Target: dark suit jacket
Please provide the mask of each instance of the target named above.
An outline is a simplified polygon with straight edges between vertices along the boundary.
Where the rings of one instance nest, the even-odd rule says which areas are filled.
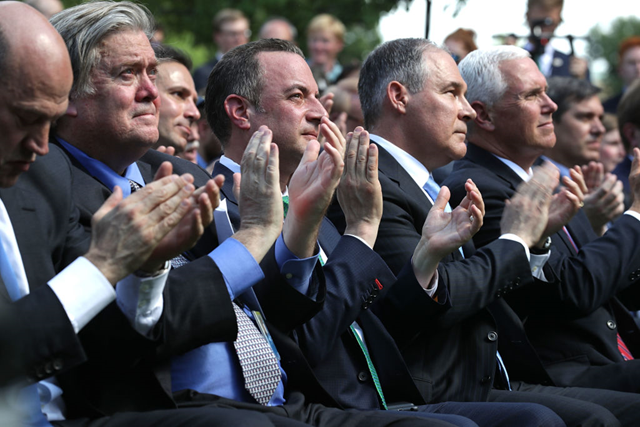
[[[607,386],[597,372],[596,368],[624,362],[617,348],[618,331],[633,354],[639,355],[640,345],[638,328],[615,296],[624,289],[630,299],[637,301],[637,281],[640,274],[640,247],[636,244],[640,238],[640,221],[625,215],[601,238],[596,238],[583,212],[579,212],[567,227],[580,252],[576,254],[567,234],[561,231],[552,236],[551,257],[545,268],[546,278],[556,277],[555,283],[538,282],[533,286],[513,294],[507,298],[521,318],[526,318],[525,326],[527,334],[546,370],[557,385],[566,386],[576,385],[597,387],[616,388],[615,383],[623,390],[629,390],[626,378],[608,379],[614,383]],[[494,156],[473,144],[469,144],[467,155],[455,164],[453,173],[444,183],[452,188],[453,203],[458,203],[463,196],[462,186],[467,178],[472,178],[484,197],[486,209],[485,223],[474,239],[479,247],[497,238],[504,200],[511,197],[521,180],[516,174]]]
[[[624,94],[625,93],[621,91],[621,92],[614,96],[608,99],[602,103],[605,112],[613,114],[616,114],[618,106]]]
[[[456,250],[443,261],[438,268],[439,278],[438,287],[450,300],[452,307],[435,318],[429,317],[436,302],[419,287],[409,282],[400,282],[390,289],[386,298],[382,300],[377,312],[396,342],[424,399],[428,402],[452,400],[463,401],[481,401],[486,399],[494,381],[498,341],[496,323],[487,308],[493,303],[502,304],[502,295],[531,282],[529,267],[524,251],[517,242],[502,240],[463,261]],[[379,164],[379,176],[383,194],[383,216],[375,248],[393,271],[398,273],[412,256],[415,247],[420,239],[422,227],[432,205],[421,189],[387,151],[380,147]],[[333,206],[329,216],[339,222],[342,213]],[[465,245],[465,253],[472,254],[474,250],[472,245]]]
[[[209,76],[212,70],[219,60],[215,57],[209,61],[196,69],[193,73],[193,77],[196,90],[199,91],[207,86]]]
[[[329,220],[325,218],[319,234],[319,243],[329,259],[322,270],[326,283],[326,294],[323,309],[305,324],[295,330],[294,336],[319,381],[327,392],[344,408],[380,409],[380,402],[364,356],[349,327],[356,319],[363,331],[369,352],[377,371],[387,403],[399,402],[424,403],[412,380],[399,352],[391,337],[371,309],[394,285],[397,280],[379,256],[356,238],[349,236],[341,236]],[[235,228],[239,227],[238,205],[232,191],[231,171],[219,162],[214,169],[214,174],[223,173],[227,178],[222,192],[226,198],[230,218]],[[399,276],[397,281],[410,281],[413,286],[420,287],[409,265]],[[435,311],[439,312],[449,307],[443,294],[444,303],[435,306]]]
[[[64,309],[55,294],[46,283],[73,260],[87,251],[89,240],[78,223],[78,213],[74,206],[70,191],[60,186],[58,182],[71,182],[70,164],[56,147],[52,147],[47,157],[38,157],[28,172],[22,174],[15,185],[10,188],[0,189],[0,197],[5,205],[14,230],[30,287],[30,294],[11,304],[5,288],[1,285],[3,315],[0,335],[3,345],[3,362],[0,371],[0,382],[22,379],[26,376],[29,381],[38,381],[66,370],[84,361],[86,356]],[[12,355],[7,357],[12,349]]]
[[[134,332],[135,339],[125,345],[111,341],[112,352],[100,354],[105,335],[112,333],[105,324],[94,327],[91,322],[82,332],[81,336],[89,357],[89,362],[78,372],[64,378],[66,402],[70,415],[92,417],[126,411],[141,411],[174,408],[184,402],[176,402],[171,391],[170,357],[212,342],[234,341],[237,333],[236,319],[224,280],[214,262],[206,255],[217,246],[217,238],[207,233],[187,256],[193,260],[188,264],[171,271],[163,294],[164,302],[163,314],[150,340]],[[286,334],[321,308],[324,295],[323,282],[318,278],[318,301],[312,301],[283,283],[277,270],[272,249],[261,265],[267,279],[254,287],[267,316],[269,327],[282,359],[282,365],[288,375],[287,390],[302,390],[310,401],[336,406],[336,404],[317,383],[297,345],[281,345],[290,341]],[[71,158],[74,174],[74,191],[83,196],[78,201],[81,213],[81,222],[89,229],[91,215],[112,192],[88,173],[79,162]],[[172,162],[174,173],[180,174],[188,172],[194,175],[196,188],[203,185],[210,177],[203,169],[187,161],[150,150],[137,163],[146,182],[150,182],[162,161]],[[289,310],[274,310],[272,303],[293,308]],[[114,318],[125,318],[121,313],[111,313]],[[180,393],[181,398],[188,399],[189,393]],[[115,361],[106,359],[113,358],[116,351]]]
[[[572,77],[570,70],[570,60],[571,56],[562,52],[554,50],[551,72],[550,76],[567,77]],[[590,72],[588,68],[587,69],[585,79],[589,81],[590,79]]]

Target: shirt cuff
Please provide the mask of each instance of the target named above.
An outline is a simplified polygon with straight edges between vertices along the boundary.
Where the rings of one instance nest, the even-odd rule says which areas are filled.
[[[543,271],[544,266],[550,258],[551,253],[550,249],[547,253],[543,254],[530,254],[531,258],[529,263],[531,268],[531,272],[533,277],[545,282],[549,282],[548,281]]]
[[[225,281],[229,293],[232,300],[235,299],[264,278],[264,275],[259,265],[249,251],[237,240],[232,237],[227,239],[208,255],[217,265]]]
[[[629,215],[635,218],[640,221],[640,213],[630,210],[628,210],[624,212],[624,214]]]
[[[523,247],[525,251],[528,261],[531,261],[531,255],[528,247],[524,241],[523,239],[516,235],[511,233],[507,233],[500,236],[499,239],[504,239],[514,241],[520,243]]]
[[[362,242],[365,245],[370,249],[373,250],[373,249],[365,240],[360,237],[356,235],[350,234],[345,234],[345,236],[350,236],[355,238]]]
[[[116,286],[116,300],[119,308],[127,318],[136,331],[144,336],[148,336],[149,332],[153,329],[162,315],[163,307],[163,297],[162,295],[171,266],[171,262],[167,261],[162,269],[156,274],[150,277],[142,277],[132,274],[119,282]]]
[[[116,294],[112,286],[103,274],[87,258],[79,257],[62,271],[47,283],[57,296],[65,310],[76,333],[80,331],[95,316],[116,298]]]
[[[299,292],[312,298],[316,295],[306,295],[309,291],[310,281],[313,271],[319,257],[319,253],[311,257],[302,259],[299,258],[289,250],[284,240],[281,233],[275,244],[275,254],[276,262],[281,273],[286,280],[288,284]]]

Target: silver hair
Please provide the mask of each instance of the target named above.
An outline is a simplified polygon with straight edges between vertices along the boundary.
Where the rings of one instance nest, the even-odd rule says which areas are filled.
[[[144,32],[147,37],[151,39],[155,25],[151,12],[144,6],[125,1],[120,2],[104,1],[95,1],[81,4],[65,10],[53,16],[50,22],[63,37],[71,58],[74,80],[70,96],[72,99],[93,94],[95,90],[90,78],[91,72],[101,59],[99,49],[100,43],[108,36],[115,32],[132,30]]]
[[[504,45],[472,51],[458,64],[460,72],[468,87],[466,97],[469,103],[476,101],[482,102],[489,107],[493,106],[505,93],[507,89],[507,84],[499,68],[500,64],[505,61],[526,58],[530,57],[530,53],[520,47]]]
[[[429,40],[416,38],[394,40],[384,43],[374,50],[366,59],[361,69],[358,90],[366,127],[372,130],[380,116],[383,102],[388,84],[393,81],[397,81],[406,87],[409,92],[413,94],[419,92],[424,88],[429,72],[425,64],[423,54],[430,50],[441,50],[439,46]]]

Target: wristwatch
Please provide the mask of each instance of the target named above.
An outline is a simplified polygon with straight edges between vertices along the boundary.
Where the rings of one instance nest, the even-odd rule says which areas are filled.
[[[542,255],[547,253],[550,249],[552,242],[552,240],[550,236],[545,240],[541,248],[535,247],[530,248],[530,252],[533,254],[538,255]]]

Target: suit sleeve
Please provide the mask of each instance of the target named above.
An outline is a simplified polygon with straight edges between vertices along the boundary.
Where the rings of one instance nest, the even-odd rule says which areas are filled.
[[[562,231],[552,236],[551,256],[544,269],[548,282],[536,280],[533,286],[512,295],[508,298],[511,305],[520,313],[533,309],[551,310],[569,317],[580,317],[591,313],[619,292],[635,284],[640,276],[640,248],[636,243],[640,237],[640,221],[625,215],[616,222],[603,237],[597,238],[593,233],[583,213],[579,212],[569,224],[568,228],[580,250],[576,255],[570,247],[566,236],[561,235]],[[496,176],[478,166],[465,168],[459,172],[474,180],[484,198],[486,210],[485,220],[482,228],[473,239],[477,246],[487,245],[499,237],[499,226],[506,199],[511,198],[516,190]],[[447,181],[452,191],[452,203],[459,203],[463,196],[462,189],[462,178],[458,179],[453,174]]]
[[[5,385],[12,381],[27,379],[30,382],[35,382],[63,372],[70,368],[79,364],[86,360],[86,355],[64,309],[51,289],[47,286],[42,286],[14,303],[0,303],[0,340],[3,344],[2,359],[0,371],[0,384]]]

